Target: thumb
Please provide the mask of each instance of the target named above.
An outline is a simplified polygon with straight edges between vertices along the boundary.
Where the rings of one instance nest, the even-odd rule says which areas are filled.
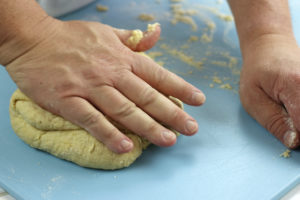
[[[287,112],[283,106],[277,103],[272,99],[260,88],[256,87],[255,89],[244,91],[248,94],[241,92],[241,100],[243,105],[249,114],[253,117],[263,126],[289,148],[294,149],[300,145],[300,135],[294,125],[292,118],[288,112]]]
[[[139,52],[148,50],[154,46],[159,39],[161,30],[159,25],[160,24],[157,23],[153,24],[148,24],[148,28],[147,31],[142,32],[141,30],[132,30],[114,29],[115,34],[118,36],[122,43],[132,50],[135,51]]]

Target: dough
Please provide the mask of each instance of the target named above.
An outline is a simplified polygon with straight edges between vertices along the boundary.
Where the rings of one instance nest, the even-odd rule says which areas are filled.
[[[135,161],[141,154],[143,149],[145,149],[150,143],[146,140],[134,134],[119,124],[116,123],[111,120],[116,126],[119,129],[129,137],[131,138],[134,143],[134,149],[130,152],[122,154],[117,154],[111,151],[102,143],[97,140],[87,132],[81,128],[69,122],[58,116],[56,116],[43,109],[34,103],[19,90],[16,90],[14,94],[12,95],[10,103],[10,114],[12,127],[17,135],[26,143],[33,147],[50,153],[58,157],[75,163],[81,166],[85,167],[110,170],[127,167]],[[177,105],[182,108],[182,103],[177,99],[170,97],[171,100]]]

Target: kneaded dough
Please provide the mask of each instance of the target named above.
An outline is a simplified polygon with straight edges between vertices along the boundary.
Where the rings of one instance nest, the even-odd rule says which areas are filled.
[[[10,115],[12,127],[17,135],[26,143],[33,147],[50,153],[59,158],[73,162],[83,167],[112,170],[130,166],[141,154],[143,149],[144,149],[151,143],[146,140],[134,134],[119,124],[110,120],[119,130],[127,135],[134,142],[134,147],[132,151],[124,154],[117,154],[111,151],[102,143],[96,139],[83,129],[62,118],[51,113],[43,109],[34,103],[19,90],[16,90],[14,94],[12,95],[10,103]],[[183,106],[181,102],[176,98],[170,97],[171,100],[177,105],[182,108]]]

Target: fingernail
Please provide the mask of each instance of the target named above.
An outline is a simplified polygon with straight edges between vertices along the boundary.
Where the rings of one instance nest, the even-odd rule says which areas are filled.
[[[195,121],[189,120],[186,122],[186,127],[187,131],[191,134],[196,133],[198,129],[198,125]]]
[[[206,98],[204,94],[200,92],[194,92],[192,96],[192,102],[196,104],[203,104],[205,102]]]
[[[162,134],[164,140],[168,142],[171,141],[173,141],[176,137],[174,133],[170,131],[164,131]]]
[[[132,149],[133,145],[132,142],[129,141],[125,139],[121,141],[121,146],[124,151],[128,151]]]
[[[295,146],[297,142],[297,133],[294,131],[287,131],[289,132],[285,133],[284,138],[284,143],[287,147],[291,148],[295,148]]]

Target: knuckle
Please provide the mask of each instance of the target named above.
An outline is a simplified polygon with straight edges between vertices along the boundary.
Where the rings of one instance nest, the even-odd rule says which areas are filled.
[[[115,117],[120,118],[125,118],[132,115],[136,110],[137,109],[134,103],[133,103],[129,101],[122,103],[118,109],[117,108],[113,114]]]
[[[140,96],[138,103],[138,105],[142,107],[146,107],[151,104],[158,98],[159,94],[157,91],[150,87],[145,87],[142,91],[139,96]]]
[[[290,79],[291,80],[296,83],[299,84],[300,84],[300,72],[294,72],[288,75],[288,76]]]
[[[169,73],[162,68],[161,67],[157,67],[155,70],[154,74],[156,82],[155,81],[155,86],[157,87],[161,85],[163,82],[167,80],[170,75],[170,73]]]
[[[129,74],[130,76],[130,70],[131,72],[130,66],[122,65],[122,67],[118,68],[115,69],[114,74],[115,74],[112,81],[116,86],[119,85],[126,85],[128,80]]]
[[[182,110],[176,107],[172,108],[174,109],[169,110],[169,114],[168,121],[172,123],[172,122],[175,123],[173,122],[183,121],[184,117],[183,112]],[[181,119],[183,120],[180,120]]]
[[[101,137],[103,141],[107,143],[107,142],[112,141],[116,138],[117,138],[119,134],[119,130],[115,128],[112,128],[112,129],[108,131],[102,132]]]
[[[269,118],[269,119],[264,125],[265,128],[274,135],[281,140],[283,139],[283,132],[284,134],[287,130],[286,129],[287,121],[283,118],[281,114],[276,114]]]
[[[142,134],[143,137],[149,138],[150,135],[152,135],[158,130],[159,126],[155,121],[151,121],[153,122],[148,123],[146,127],[145,126],[145,130]]]
[[[103,117],[100,113],[96,112],[90,112],[82,116],[79,120],[79,124],[86,128],[90,129],[92,128],[102,120],[104,116]]]

